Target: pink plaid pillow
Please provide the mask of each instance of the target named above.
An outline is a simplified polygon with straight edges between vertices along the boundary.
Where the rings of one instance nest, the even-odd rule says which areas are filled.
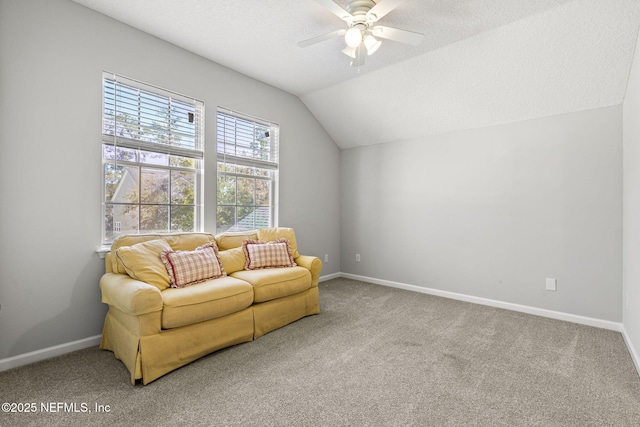
[[[198,247],[193,251],[179,251],[165,250],[161,252],[160,256],[169,274],[171,287],[179,288],[207,280],[225,276],[227,275],[219,259],[217,246],[213,243]]]
[[[246,260],[244,269],[249,270],[266,268],[289,267],[296,266],[291,251],[289,240],[285,238],[281,238],[267,243],[256,240],[244,240],[242,245],[245,255]]]

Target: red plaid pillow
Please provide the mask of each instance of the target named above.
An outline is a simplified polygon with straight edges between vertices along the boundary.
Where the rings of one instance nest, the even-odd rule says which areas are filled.
[[[281,238],[267,243],[256,240],[244,240],[242,245],[245,255],[246,260],[244,269],[249,270],[267,268],[290,267],[296,266],[291,251],[289,240],[285,238]]]
[[[169,274],[171,287],[179,288],[207,280],[225,276],[226,274],[218,256],[218,249],[214,242],[197,248],[193,251],[178,251],[166,250],[162,251],[160,256]]]

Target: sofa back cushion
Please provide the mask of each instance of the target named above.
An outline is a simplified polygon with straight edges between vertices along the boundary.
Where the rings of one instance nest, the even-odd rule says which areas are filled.
[[[274,228],[264,228],[257,230],[257,239],[263,242],[268,242],[277,240],[282,238],[286,238],[289,242],[292,255],[294,259],[300,256],[297,245],[295,233],[293,228],[279,227]]]
[[[243,242],[246,240],[259,240],[263,242],[269,242],[284,238],[288,239],[290,245],[291,253],[294,259],[300,256],[298,250],[295,234],[293,228],[278,227],[276,228],[264,228],[256,230],[237,232],[226,232],[215,235],[215,240],[219,249],[219,256],[227,275],[245,269],[246,258],[243,249]]]
[[[114,240],[111,246],[112,255],[111,260],[112,271],[116,273],[127,274],[127,271],[119,260],[117,256],[113,256],[116,250],[122,247],[132,246],[136,244],[148,241],[160,239],[166,241],[170,248],[176,251],[181,250],[193,250],[200,246],[215,242],[214,236],[210,233],[188,232],[183,233],[164,233],[129,235],[124,235],[120,236]]]
[[[253,231],[233,232],[226,232],[215,235],[215,240],[220,251],[224,251],[230,249],[237,248],[242,246],[242,242],[247,239],[252,240],[258,239],[258,235],[256,231],[252,230]]]
[[[219,258],[224,269],[227,274],[231,274],[244,269],[245,261],[245,255],[242,246],[235,248],[224,250],[218,252]]]

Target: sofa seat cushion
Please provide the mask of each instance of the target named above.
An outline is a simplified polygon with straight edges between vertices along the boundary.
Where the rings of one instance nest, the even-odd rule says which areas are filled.
[[[250,306],[253,302],[253,287],[245,281],[227,276],[198,283],[182,288],[169,288],[162,291],[163,304],[162,319],[162,329],[168,329],[175,328],[221,317],[240,311]]]
[[[254,291],[254,302],[259,303],[295,294],[306,290],[311,287],[311,276],[310,271],[302,267],[296,266],[297,267],[276,268],[253,270],[243,270],[233,273],[232,276],[252,284]]]

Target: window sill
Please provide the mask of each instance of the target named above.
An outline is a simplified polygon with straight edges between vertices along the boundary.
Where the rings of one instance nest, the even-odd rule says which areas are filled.
[[[110,252],[110,248],[108,247],[101,247],[96,250],[96,251],[102,260],[103,259],[107,256],[105,255]]]

